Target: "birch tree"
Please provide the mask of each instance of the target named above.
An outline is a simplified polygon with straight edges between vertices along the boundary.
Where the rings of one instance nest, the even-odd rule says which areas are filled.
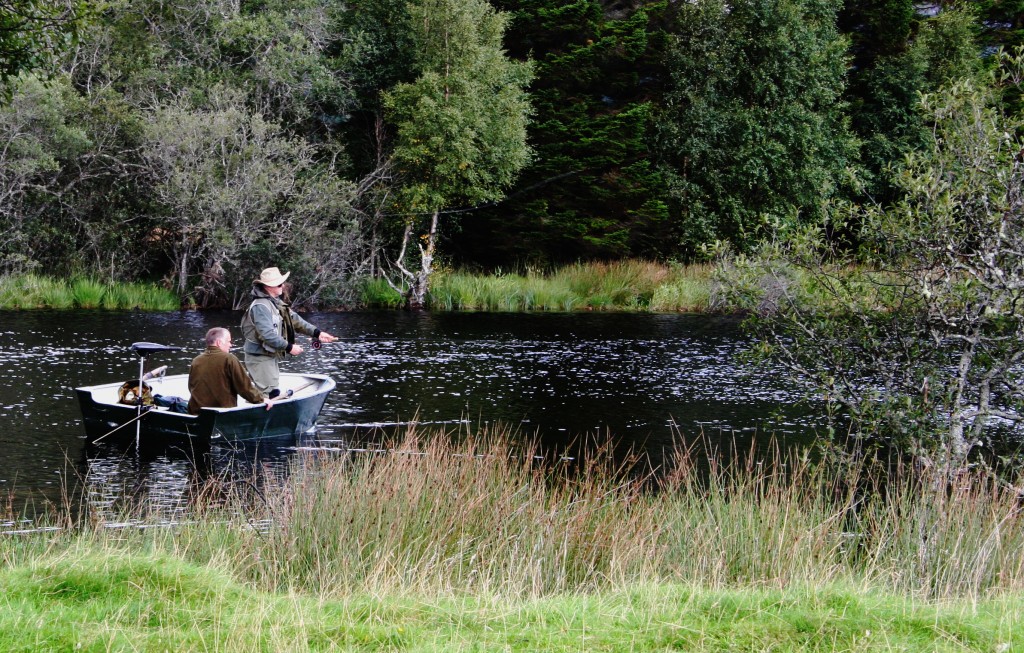
[[[409,23],[417,75],[413,82],[399,84],[384,94],[385,113],[396,130],[390,162],[396,176],[396,212],[402,214],[403,226],[398,253],[392,261],[398,276],[390,282],[405,296],[408,307],[418,308],[424,306],[435,261],[442,214],[449,210],[464,208],[500,199],[530,158],[525,136],[529,109],[525,88],[531,76],[530,65],[508,59],[500,46],[506,23],[505,15],[495,12],[485,0],[422,0],[409,6]]]

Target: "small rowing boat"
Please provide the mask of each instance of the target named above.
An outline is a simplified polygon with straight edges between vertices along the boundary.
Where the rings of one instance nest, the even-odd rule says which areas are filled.
[[[140,438],[147,443],[188,438],[246,440],[302,434],[314,427],[328,395],[336,386],[335,380],[326,375],[281,373],[282,398],[276,400],[269,411],[264,404],[250,404],[240,398],[236,408],[203,408],[196,416],[175,412],[168,407],[145,406],[140,416],[137,406],[121,403],[120,392],[123,382],[118,382],[75,388],[87,436],[90,441],[135,438],[137,430],[128,424],[138,419]],[[187,403],[189,396],[186,373],[148,381],[154,395],[180,398]]]
[[[187,404],[189,397],[187,373],[146,379],[140,372],[140,380],[127,383],[123,381],[75,388],[87,437],[92,442],[135,439],[139,443],[147,444],[199,439],[203,441],[230,440],[238,441],[298,435],[313,429],[329,393],[336,387],[336,382],[328,375],[314,374],[282,373],[280,379],[281,394],[269,411],[264,404],[250,404],[240,397],[235,408],[202,408],[197,416],[178,412],[157,402],[140,407],[133,393],[128,395],[136,401],[125,402],[124,386],[131,384],[136,390],[143,382],[143,401],[149,393],[154,397],[175,398]],[[135,343],[132,348],[141,358],[154,352],[172,350],[150,343]]]

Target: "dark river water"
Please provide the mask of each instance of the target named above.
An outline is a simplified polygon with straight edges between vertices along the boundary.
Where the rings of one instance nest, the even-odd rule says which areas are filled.
[[[304,314],[314,323],[344,340],[285,362],[284,371],[329,373],[339,387],[328,399],[316,432],[290,442],[267,443],[210,457],[204,465],[286,466],[298,451],[373,448],[410,422],[473,430],[481,426],[500,425],[558,450],[593,435],[646,453],[657,463],[664,451],[701,434],[745,449],[768,441],[773,434],[793,445],[810,442],[821,418],[796,407],[799,393],[770,368],[747,369],[735,361],[744,344],[735,319],[691,315],[426,313],[382,312]],[[128,349],[132,342],[149,341],[186,348],[184,352],[150,357],[147,367],[168,364],[168,374],[186,373],[190,359],[202,351],[204,331],[213,326],[228,326],[239,343],[238,312],[115,313],[102,312],[0,312],[0,360],[5,380],[0,390],[0,496],[25,513],[83,491],[92,506],[114,505],[125,492],[143,490],[149,498],[175,504],[197,474],[195,461],[178,450],[133,452],[114,447],[86,447],[74,387],[137,377],[138,361]]]

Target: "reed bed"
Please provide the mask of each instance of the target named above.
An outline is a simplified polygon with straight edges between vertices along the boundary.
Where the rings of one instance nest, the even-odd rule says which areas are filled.
[[[79,278],[68,280],[56,279],[29,274],[0,277],[0,309],[50,309],[61,310],[82,309],[139,310],[168,311],[180,308],[180,300],[169,290],[150,284],[127,284],[107,283],[89,278]]]
[[[364,280],[360,289],[360,302],[365,306],[380,308],[399,308],[402,304],[403,298],[399,293],[389,286],[387,282],[383,279],[377,278],[370,278]]]
[[[677,266],[644,261],[629,260],[609,263],[596,262],[579,263],[548,272],[529,270],[519,273],[501,273],[490,275],[479,275],[455,271],[439,272],[429,295],[430,307],[436,310],[502,311],[507,312],[597,310],[675,312],[707,310],[710,304],[712,280],[711,267],[706,265]]]
[[[300,591],[328,598],[364,594],[534,597],[619,590],[641,583],[678,583],[715,589],[848,586],[929,600],[979,598],[1024,590],[1024,521],[1018,492],[977,472],[948,482],[911,469],[888,470],[872,465],[836,467],[782,451],[738,465],[691,449],[677,452],[669,468],[641,473],[636,461],[624,465],[603,447],[570,461],[550,458],[502,433],[453,436],[449,433],[417,434],[413,428],[389,453],[322,455],[301,460],[290,475],[208,483],[186,510],[175,512],[175,529],[110,529],[97,522],[80,532],[101,545],[170,553],[200,564],[226,565],[237,578],[267,591]],[[122,517],[121,522],[167,523],[166,515],[138,514]],[[0,537],[0,560],[19,556]]]
[[[107,289],[105,285],[97,280],[88,278],[81,278],[71,281],[69,285],[71,293],[74,299],[74,305],[80,308],[89,309],[99,308],[101,304]]]

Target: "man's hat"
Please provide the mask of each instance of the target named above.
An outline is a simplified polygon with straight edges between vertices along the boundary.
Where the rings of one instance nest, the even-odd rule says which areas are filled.
[[[263,270],[261,273],[259,278],[255,279],[255,282],[268,287],[274,287],[281,286],[287,279],[291,272],[289,272],[282,274],[278,267],[271,267]]]

